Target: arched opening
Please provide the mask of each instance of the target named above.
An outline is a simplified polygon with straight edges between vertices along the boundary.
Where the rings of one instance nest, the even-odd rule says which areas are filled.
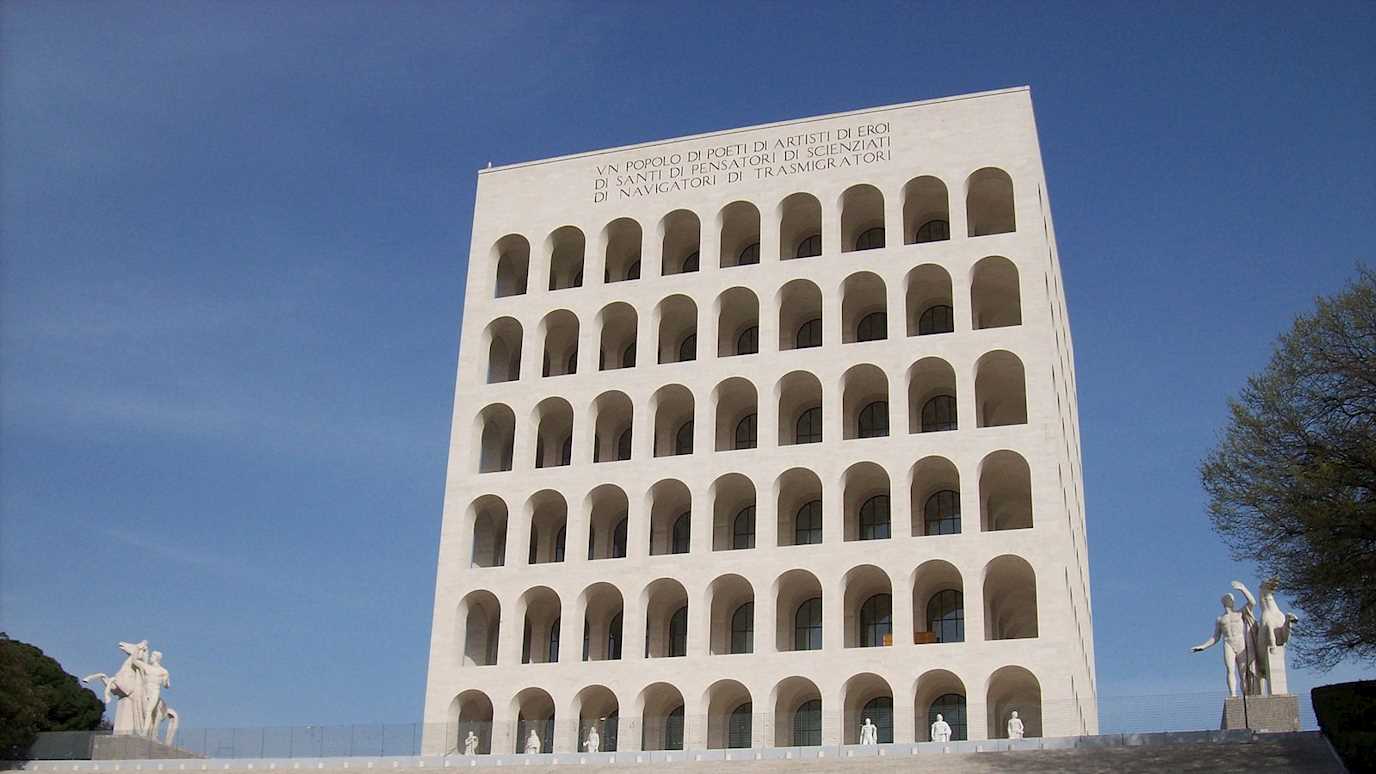
[[[1015,711],[1022,723],[1024,738],[1034,738],[1043,736],[1041,688],[1038,679],[1028,670],[1022,667],[1009,665],[998,669],[989,677],[986,704],[989,739],[1009,738],[1008,725]]]
[[[721,357],[759,353],[759,306],[757,296],[749,289],[737,287],[726,290],[718,296],[715,304],[718,318],[718,331],[717,354]]]
[[[975,330],[1021,325],[1020,281],[1017,267],[1005,257],[991,256],[980,260],[971,270],[971,302],[972,326]]]
[[[572,226],[564,226],[551,233],[548,242],[550,261],[549,291],[562,289],[582,287],[583,283],[584,265],[585,239],[581,230]]]
[[[779,310],[779,349],[784,350],[818,347],[823,345],[822,299],[819,288],[812,281],[797,279],[785,284],[776,296],[776,306]]]
[[[578,718],[578,746],[581,751],[590,751],[586,744],[594,730],[597,736],[597,752],[615,752],[618,748],[619,714],[619,703],[614,693],[603,685],[591,685],[579,691],[574,700],[574,710]]]
[[[573,374],[577,373],[578,357],[579,322],[573,313],[567,310],[557,310],[545,316],[539,326],[544,343],[542,366],[542,376],[546,377]]]
[[[845,648],[881,647],[892,645],[892,587],[886,572],[873,565],[860,565],[847,572],[843,579]]]
[[[484,338],[488,343],[488,358],[487,383],[499,383],[519,380],[522,343],[522,328],[519,322],[510,317],[502,317],[490,323],[484,333]]]
[[[496,256],[496,271],[495,296],[499,298],[525,294],[527,289],[530,249],[529,243],[523,236],[512,234],[504,237],[495,244],[493,249]]]
[[[887,539],[891,537],[890,481],[886,471],[876,463],[862,462],[850,466],[843,475],[845,519],[844,530],[844,541]]]
[[[688,362],[696,359],[697,345],[696,341],[697,319],[696,304],[685,295],[674,295],[665,299],[656,307],[655,316],[657,320],[658,340],[658,363]]]
[[[624,558],[627,552],[628,498],[620,487],[610,484],[604,484],[592,489],[586,500],[589,515],[588,560],[618,558]]]
[[[470,557],[472,567],[499,567],[504,565],[506,547],[508,512],[505,502],[497,496],[487,495],[475,500],[469,508],[472,530],[472,537]]]
[[[609,223],[604,232],[606,247],[603,281],[609,283],[639,279],[641,270],[642,230],[638,222],[629,218],[620,218]]]
[[[853,367],[844,373],[841,380],[843,400],[843,439],[885,437],[889,435],[888,383],[885,373],[875,365],[862,364]]]
[[[785,445],[822,442],[823,437],[822,392],[821,381],[809,371],[794,371],[784,376],[778,383],[776,390],[779,411],[778,444]]]
[[[694,397],[688,389],[681,385],[667,385],[654,392],[650,402],[650,408],[654,418],[654,457],[692,454],[694,442]]]
[[[950,726],[950,741],[961,741],[969,739],[966,705],[966,691],[963,682],[952,672],[942,669],[932,669],[922,674],[917,680],[915,692],[914,712],[916,720],[917,742],[934,741],[930,728],[941,715],[941,720]]]
[[[793,468],[780,475],[775,484],[777,500],[777,537],[779,546],[821,544],[823,537],[822,485],[819,477],[813,471],[803,468]]]
[[[547,754],[552,753],[554,747],[555,719],[555,705],[549,694],[541,688],[529,687],[516,694],[512,701],[513,714],[516,718],[517,732],[514,738],[514,754],[525,754],[528,747],[538,748],[539,753]]]
[[[562,398],[552,397],[539,402],[533,411],[537,432],[534,464],[536,468],[563,466],[571,464],[572,454],[573,411],[569,403]]]
[[[954,320],[952,282],[949,273],[943,268],[934,264],[924,264],[911,270],[906,277],[907,336],[935,335],[954,331]]]
[[[666,276],[675,274],[699,271],[700,237],[700,223],[697,214],[687,210],[677,210],[670,213],[661,221],[660,228],[663,235],[662,274]]]
[[[482,429],[478,471],[481,473],[508,471],[512,469],[514,443],[515,421],[514,412],[505,404],[493,404],[483,409],[479,416],[478,421]]]
[[[910,504],[910,535],[914,537],[957,534],[962,531],[959,474],[954,464],[944,457],[930,456],[916,462],[911,471]]]
[[[1023,558],[1012,555],[1003,555],[992,560],[985,566],[983,584],[984,596],[985,640],[1034,638],[1038,636],[1037,592],[1035,574],[1030,564]]]
[[[963,582],[958,569],[949,562],[933,559],[921,564],[915,573],[912,592],[913,618],[915,629],[914,643],[919,644],[956,643],[965,641],[963,589]]]
[[[650,489],[651,511],[650,555],[685,554],[691,550],[691,495],[686,485],[676,479],[667,479],[657,483]]]
[[[756,389],[751,381],[737,376],[721,382],[714,390],[712,396],[715,407],[715,451],[754,449],[758,444],[758,410]]]
[[[955,372],[949,363],[939,357],[928,357],[915,362],[907,371],[908,393],[909,433],[919,433],[952,431],[958,429],[958,411],[957,406]]]
[[[597,319],[600,331],[599,370],[610,370],[634,367],[636,363],[636,350],[638,330],[638,314],[628,303],[617,302],[608,305],[599,312]]]
[[[618,461],[631,459],[633,410],[629,396],[619,391],[609,391],[599,396],[593,403],[595,417],[594,462]]]
[[[786,197],[781,203],[779,209],[780,233],[780,260],[820,256],[823,252],[822,235],[822,213],[820,201],[814,195],[799,192]]]
[[[531,516],[528,564],[538,564],[564,561],[565,555],[567,515],[567,506],[562,494],[549,489],[536,492],[528,501],[527,507]]]
[[[466,595],[459,603],[456,619],[461,629],[456,640],[463,643],[460,666],[488,666],[497,664],[500,621],[500,603],[492,593],[484,590],[475,590]]]
[[[476,740],[475,753],[481,755],[491,754],[493,706],[488,696],[481,691],[469,689],[459,693],[451,703],[448,713],[448,725],[451,730],[445,755],[462,753],[466,748],[466,743],[470,732]]]
[[[818,578],[811,572],[801,569],[794,569],[781,574],[774,583],[776,630],[776,650],[780,652],[821,650],[823,645],[822,590]]]
[[[746,748],[752,747],[752,707],[751,694],[742,684],[734,680],[725,679],[715,682],[707,689],[704,703],[707,709],[707,749]]]
[[[773,690],[772,702],[775,721],[774,726],[775,731],[774,746],[779,747],[821,746],[822,742],[822,703],[819,688],[810,680],[799,675],[782,679]]]
[[[1024,368],[1020,359],[1011,352],[999,350],[987,353],[978,360],[975,367],[975,389],[979,428],[1028,423]]]
[[[1030,469],[1024,457],[1012,451],[1000,450],[987,455],[980,464],[979,473],[981,515],[981,531],[989,531],[1032,528],[1033,524],[1032,499]]]
[[[904,187],[903,223],[904,244],[916,244],[946,240],[950,238],[949,213],[949,201],[947,187],[940,179],[932,176],[922,176],[909,181]]]
[[[637,703],[641,706],[642,750],[684,750],[684,701],[680,691],[669,683],[658,682],[647,686],[641,693]]]
[[[622,658],[623,634],[623,596],[618,588],[609,583],[599,582],[589,586],[581,594],[578,603],[583,612],[581,657],[583,661],[618,660]]]
[[[561,602],[556,592],[546,586],[538,586],[526,591],[519,600],[518,609],[524,610],[522,649],[522,664],[558,662],[561,636]]]
[[[713,484],[711,490],[713,501],[713,551],[750,549],[755,547],[756,533],[755,511],[756,501],[755,487],[749,478],[741,474],[731,473],[720,477]]]
[[[721,268],[758,264],[760,260],[760,213],[753,203],[738,201],[730,204],[721,210],[718,217],[721,229],[720,264]]]
[[[682,584],[674,579],[662,578],[649,584],[642,595],[644,601],[646,617],[646,635],[645,658],[655,658],[682,657],[687,655],[688,619],[688,596]]]
[[[885,238],[884,201],[882,193],[875,187],[867,184],[860,184],[847,189],[841,197],[841,236],[843,252],[881,248],[885,246]]]
[[[710,616],[709,647],[711,655],[748,654],[754,652],[754,594],[752,585],[740,575],[729,574],[718,577],[708,587],[707,600]]]
[[[867,720],[877,727],[877,742],[881,744],[894,743],[893,694],[888,682],[874,673],[863,673],[851,677],[843,686],[844,723],[844,744],[859,744],[862,726]]]
[[[1015,214],[1013,184],[1008,174],[999,168],[987,167],[972,173],[966,183],[968,235],[972,237],[1015,231]]]
[[[888,337],[886,302],[886,285],[880,277],[870,272],[858,272],[847,278],[842,284],[842,342],[849,343],[883,340]]]

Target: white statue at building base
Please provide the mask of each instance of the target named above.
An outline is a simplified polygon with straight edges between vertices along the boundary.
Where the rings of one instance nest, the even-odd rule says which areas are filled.
[[[949,742],[951,738],[952,730],[949,724],[945,721],[942,714],[937,714],[936,721],[931,724],[930,731],[932,741],[943,743]]]
[[[877,726],[873,724],[871,719],[866,717],[860,731],[859,744],[864,745],[873,745],[878,744],[877,733]]]
[[[1244,584],[1234,579],[1230,585],[1246,599],[1246,605],[1239,612],[1232,594],[1222,596],[1224,612],[1216,620],[1213,636],[1192,648],[1192,652],[1200,652],[1218,643],[1222,644],[1226,683],[1231,697],[1237,697],[1240,690],[1243,695],[1282,695],[1288,693],[1285,659],[1285,649],[1292,627],[1299,619],[1294,615],[1281,612],[1275,598],[1278,582],[1273,578],[1263,582],[1260,587],[1261,598],[1260,605]],[[1261,611],[1259,620],[1256,611],[1259,606]]]
[[[479,737],[471,730],[468,732],[464,742],[464,756],[473,756],[477,754],[479,743]]]
[[[525,754],[539,754],[541,751],[541,741],[536,731],[532,728],[529,733],[526,741],[524,750]]]
[[[1012,711],[1007,724],[1007,731],[1009,740],[1020,740],[1024,738],[1025,728],[1023,721],[1020,719],[1017,711]]]
[[[170,688],[169,672],[161,664],[162,655],[160,651],[149,651],[148,641],[144,640],[136,643],[120,642],[119,647],[127,656],[114,677],[100,672],[81,678],[83,684],[99,679],[104,683],[104,701],[116,700],[113,729],[114,735],[129,735],[142,736],[172,747],[179,724],[179,715],[169,707],[161,695],[162,688]]]
[[[584,745],[586,752],[591,753],[597,753],[600,749],[600,737],[594,725],[589,730]]]

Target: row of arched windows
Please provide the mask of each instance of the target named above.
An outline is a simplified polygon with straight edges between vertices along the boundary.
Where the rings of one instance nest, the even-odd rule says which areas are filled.
[[[733,357],[760,353],[760,305],[754,290],[737,286],[721,293],[714,304],[718,326],[715,347],[698,347],[698,305],[686,295],[670,295],[655,306],[651,323],[656,363],[690,362],[704,356]],[[992,255],[976,263],[971,272],[970,291],[971,327],[978,329],[1019,325],[1022,321],[1018,270],[1009,259]],[[908,273],[904,329],[909,337],[954,332],[954,316],[951,278],[946,270],[935,264],[922,264]],[[889,329],[887,290],[883,279],[871,272],[857,272],[841,284],[841,343],[856,343],[888,339]],[[825,339],[821,290],[811,280],[797,279],[785,283],[774,296],[778,315],[778,347],[779,351],[823,346]],[[629,302],[612,302],[596,314],[599,371],[636,367],[638,362],[639,314]],[[578,373],[580,319],[568,309],[557,309],[542,317],[536,334],[541,346],[541,376],[548,377]],[[485,327],[482,344],[487,354],[486,382],[499,383],[520,380],[524,335],[522,324],[513,317],[500,317]]]
[[[783,198],[776,209],[778,260],[813,258],[838,248],[825,240],[839,238],[839,253],[884,248],[890,243],[886,220],[884,195],[876,186],[861,184],[849,188],[838,198],[840,233],[834,236],[824,234],[822,205],[815,195],[799,192]],[[1015,231],[1016,223],[1012,180],[1003,170],[990,167],[973,172],[966,184],[967,234],[972,237]],[[914,177],[903,189],[902,224],[901,244],[945,241],[951,236],[947,186],[935,176]],[[730,203],[717,213],[719,264],[722,268],[753,265],[761,261],[761,215],[757,206],[745,200]],[[698,214],[681,208],[666,215],[658,224],[661,276],[695,272],[701,268],[702,228]],[[644,236],[640,223],[630,218],[612,220],[598,236],[605,247],[601,273],[604,284],[641,279]],[[543,243],[548,269],[548,291],[584,286],[587,240],[582,230],[569,224],[552,231]],[[526,294],[532,254],[529,239],[519,234],[509,234],[494,243],[496,298]]]
[[[778,423],[775,438],[760,438],[760,407],[757,386],[746,377],[731,377],[718,384],[709,395],[707,444],[714,451],[750,450],[763,445],[815,444],[824,440],[824,393],[821,379],[806,370],[785,374],[774,386],[775,402],[765,408],[778,412],[769,417]],[[536,468],[570,465],[576,460],[596,463],[630,460],[635,456],[636,410],[629,395],[611,389],[590,402],[592,438],[575,449],[573,406],[562,397],[546,398],[535,405],[528,427],[534,428],[533,463]],[[1004,349],[981,355],[972,369],[976,428],[1023,424],[1028,421],[1025,375],[1021,359]],[[956,371],[942,358],[926,357],[906,369],[907,433],[951,432],[959,426]],[[861,363],[844,371],[839,384],[842,440],[884,437],[891,435],[889,378],[880,367]],[[651,394],[643,421],[649,425],[649,448],[644,451],[654,457],[694,454],[697,435],[697,399],[687,386],[670,383]],[[477,416],[474,431],[480,442],[476,462],[479,473],[513,470],[517,425],[515,412],[504,403],[485,406]]]

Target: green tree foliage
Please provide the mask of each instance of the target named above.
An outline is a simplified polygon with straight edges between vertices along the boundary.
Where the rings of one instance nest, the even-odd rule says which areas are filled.
[[[1231,420],[1217,448],[1204,461],[1200,474],[1210,498],[1210,519],[1237,559],[1254,561],[1280,581],[1282,592],[1290,597],[1302,613],[1296,642],[1300,663],[1326,668],[1347,657],[1376,662],[1376,273],[1362,267],[1355,281],[1334,297],[1318,299],[1315,313],[1298,318],[1290,331],[1280,337],[1266,370],[1250,378],[1238,397],[1230,402]]]
[[[59,663],[33,645],[10,639],[0,631],[0,759],[18,759],[31,746],[38,732],[93,730],[100,727],[105,704],[91,691],[81,686],[77,678],[65,672]]]

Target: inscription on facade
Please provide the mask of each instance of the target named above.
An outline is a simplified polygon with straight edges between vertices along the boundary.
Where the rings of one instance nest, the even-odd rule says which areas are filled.
[[[795,133],[767,139],[737,141],[727,140],[685,150],[646,155],[597,165],[592,183],[593,203],[634,199],[647,196],[721,186],[855,166],[864,166],[890,161],[892,154],[889,121],[867,122],[850,126]]]

